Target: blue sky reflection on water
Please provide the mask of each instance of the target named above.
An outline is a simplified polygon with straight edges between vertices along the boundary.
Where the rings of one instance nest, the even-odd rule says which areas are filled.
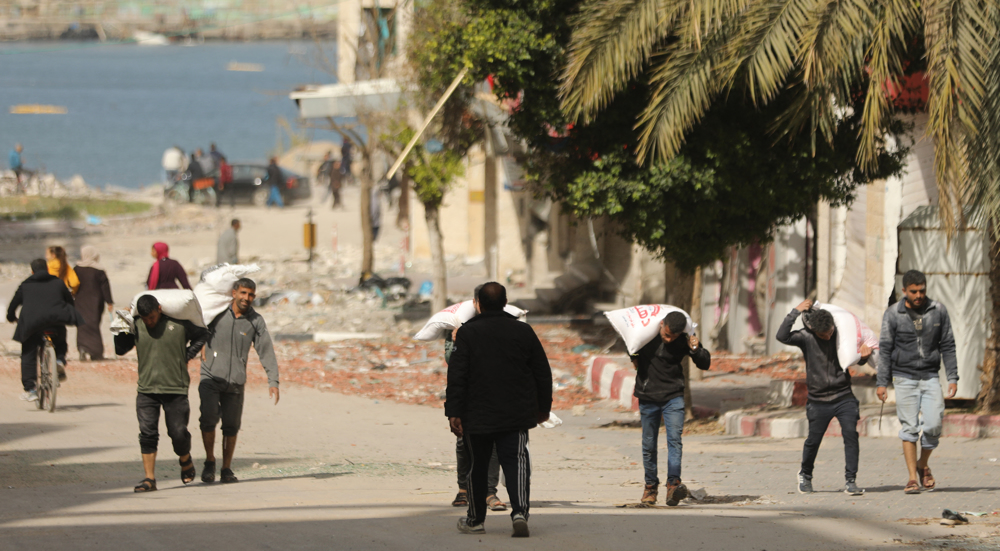
[[[135,187],[160,181],[162,151],[174,143],[188,152],[213,142],[231,159],[264,159],[275,147],[278,134],[276,120],[280,115],[294,124],[296,110],[287,93],[300,84],[333,82],[334,77],[311,65],[308,58],[317,51],[315,44],[299,42],[271,42],[263,43],[208,43],[192,46],[145,47],[133,45],[97,45],[90,43],[9,43],[0,47],[0,149],[5,169],[9,150],[18,142],[24,144],[24,162],[30,169],[42,165],[63,181],[78,173],[92,186],[110,185]],[[21,104],[61,105],[69,109],[66,115],[14,115],[9,108]],[[232,62],[262,64],[263,72],[226,71],[226,65]],[[340,141],[333,132],[314,131],[315,138]]]

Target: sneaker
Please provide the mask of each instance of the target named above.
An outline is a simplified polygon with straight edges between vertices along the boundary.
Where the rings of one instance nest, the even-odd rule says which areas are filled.
[[[30,402],[34,402],[38,400],[38,395],[36,390],[29,390],[31,391],[26,391],[19,396],[21,400]]]
[[[67,380],[66,367],[66,361],[57,361],[56,363],[58,378],[59,382],[64,382]]]
[[[854,496],[859,496],[865,493],[865,489],[860,489],[856,484],[854,480],[847,480],[844,491],[847,494]]]
[[[668,483],[667,486],[667,490],[666,505],[672,507],[678,505],[680,501],[689,496],[688,491],[685,485],[679,481],[677,483],[672,485]]]
[[[469,519],[466,517],[461,517],[458,521],[457,527],[459,532],[467,534],[481,534],[485,532],[484,524],[473,525],[469,524]]]
[[[512,537],[529,537],[529,530],[527,520],[523,513],[516,513],[512,515]]]
[[[656,484],[645,484],[644,491],[641,499],[641,503],[646,504],[655,504],[657,500],[658,494],[658,488]]]
[[[813,488],[811,478],[806,478],[806,475],[800,472],[798,475],[798,492],[802,494],[813,493]]]

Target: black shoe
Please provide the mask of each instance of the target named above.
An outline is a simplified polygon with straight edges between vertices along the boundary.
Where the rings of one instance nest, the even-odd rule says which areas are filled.
[[[223,468],[220,474],[220,481],[223,483],[235,483],[239,481],[231,469]]]
[[[213,483],[215,480],[215,475],[216,465],[215,461],[207,461],[207,459],[204,463],[201,479],[203,483]]]
[[[844,491],[847,494],[854,496],[859,496],[864,494],[865,490],[859,488],[854,480],[847,480]]]
[[[813,493],[813,488],[811,478],[807,478],[801,471],[798,475],[798,492],[802,494]]]

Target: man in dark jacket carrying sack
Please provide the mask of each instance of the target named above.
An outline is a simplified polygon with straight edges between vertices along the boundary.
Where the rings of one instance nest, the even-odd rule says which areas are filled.
[[[483,533],[486,513],[486,492],[489,462],[494,446],[506,479],[512,512],[513,537],[527,537],[529,533],[527,521],[529,516],[530,463],[528,451],[528,430],[549,418],[552,399],[552,375],[544,349],[531,327],[502,310],[507,302],[505,288],[495,281],[481,287],[477,297],[481,313],[467,322],[457,331],[454,351],[449,364],[445,409],[453,434],[463,438],[471,460],[469,508],[467,517],[459,518],[458,529],[464,533]]]
[[[682,434],[685,414],[684,399],[684,377],[681,362],[685,356],[691,356],[696,367],[702,370],[708,370],[711,363],[710,353],[701,346],[697,335],[686,335],[687,318],[683,313],[675,311],[668,314],[660,323],[660,339],[655,338],[630,358],[637,371],[633,395],[638,399],[642,430],[642,445],[645,485],[641,503],[654,504],[658,496],[657,440],[661,422],[665,425],[668,451],[668,469],[666,505],[675,506],[688,495],[687,488],[681,481],[682,447]]]
[[[65,371],[67,347],[65,325],[82,325],[82,319],[74,306],[74,300],[68,288],[58,277],[49,274],[46,262],[43,258],[31,261],[32,275],[20,284],[8,307],[7,320],[12,323],[18,322],[12,339],[22,343],[21,362],[23,393],[20,399],[28,401],[37,401],[38,396],[36,391],[39,349],[42,345],[45,332],[50,331],[57,359],[57,369],[60,382],[66,379]],[[20,318],[16,315],[17,307],[21,307]]]
[[[252,308],[256,286],[253,280],[241,277],[233,286],[233,300],[231,306],[217,316],[209,325],[210,336],[203,355],[199,393],[201,400],[200,426],[206,455],[202,476],[202,482],[210,483],[215,480],[216,457],[215,452],[216,427],[221,419],[223,440],[223,463],[219,478],[222,483],[234,483],[238,481],[231,468],[238,432],[241,426],[249,352],[252,345],[268,377],[270,397],[276,405],[279,400],[279,370],[271,339],[263,317]]]
[[[197,356],[205,343],[209,331],[186,320],[178,320],[163,314],[158,300],[153,295],[141,295],[135,304],[140,320],[135,323],[133,333],[118,333],[114,338],[116,355],[122,356],[135,347],[137,355],[138,392],[136,402],[136,411],[140,431],[139,438],[145,477],[133,490],[137,493],[156,491],[155,465],[159,436],[158,428],[161,408],[164,414],[166,428],[181,467],[181,481],[186,485],[195,479],[196,471],[190,454],[191,436],[187,427],[190,411],[187,393],[191,382],[186,363]]]
[[[859,437],[857,425],[860,418],[859,403],[852,391],[850,373],[841,367],[837,351],[836,328],[832,314],[825,310],[810,310],[813,302],[807,299],[790,312],[783,321],[776,334],[776,339],[783,344],[797,347],[802,350],[806,365],[808,396],[806,409],[809,426],[808,436],[804,444],[802,461],[798,477],[798,493],[813,493],[812,483],[814,464],[822,440],[832,419],[836,417],[840,425],[845,447],[845,485],[844,492],[850,495],[860,495],[865,492],[857,486],[856,482],[859,460]],[[809,311],[804,320],[805,329],[792,332],[791,328],[802,313]],[[859,350],[861,357],[860,365],[865,363],[873,351],[863,343]]]

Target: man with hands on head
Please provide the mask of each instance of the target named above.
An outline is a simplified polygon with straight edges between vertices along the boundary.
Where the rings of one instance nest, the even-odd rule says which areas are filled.
[[[655,338],[630,358],[637,371],[633,395],[638,399],[642,431],[642,447],[645,485],[641,503],[654,504],[658,496],[657,440],[661,422],[665,425],[668,451],[667,495],[665,503],[669,506],[675,506],[688,495],[687,487],[681,482],[682,436],[685,415],[684,398],[684,375],[681,363],[685,356],[690,356],[696,367],[702,370],[708,370],[711,363],[710,353],[702,347],[697,336],[685,333],[688,318],[678,310],[668,314],[660,323],[659,338]]]
[[[859,443],[857,425],[860,418],[859,402],[853,394],[850,373],[841,367],[837,352],[836,327],[831,313],[822,309],[811,310],[814,301],[807,299],[790,312],[783,321],[776,335],[778,342],[802,349],[806,365],[808,398],[806,409],[809,426],[808,436],[804,444],[801,466],[798,475],[798,493],[813,493],[812,483],[814,464],[822,440],[832,419],[837,417],[843,435],[845,454],[845,485],[844,492],[850,495],[860,495],[865,492],[856,485],[859,457]],[[861,356],[860,365],[866,363],[872,352],[869,346],[862,343],[859,349]],[[803,314],[804,330],[790,331],[796,320]]]
[[[528,449],[528,430],[549,419],[552,400],[552,374],[544,349],[531,327],[503,310],[507,302],[505,289],[500,283],[488,282],[476,294],[481,313],[458,328],[448,368],[445,410],[452,433],[464,438],[471,465],[469,477],[469,506],[467,516],[459,519],[458,530],[463,533],[476,534],[485,532],[486,497],[489,460],[494,448],[507,482],[514,537],[528,537],[529,500],[531,467]]]
[[[939,380],[940,366],[943,360],[949,385],[946,398],[953,398],[957,392],[958,373],[955,341],[948,313],[944,305],[926,297],[926,275],[914,269],[903,275],[904,300],[889,307],[883,315],[880,338],[880,354],[877,379],[877,397],[884,402],[887,398],[887,387],[890,377],[895,388],[897,415],[901,425],[899,433],[909,476],[904,492],[908,494],[918,494],[921,489],[934,490],[936,482],[928,465],[929,456],[938,445],[943,422],[944,398]],[[921,454],[917,456],[917,442],[921,443]]]

